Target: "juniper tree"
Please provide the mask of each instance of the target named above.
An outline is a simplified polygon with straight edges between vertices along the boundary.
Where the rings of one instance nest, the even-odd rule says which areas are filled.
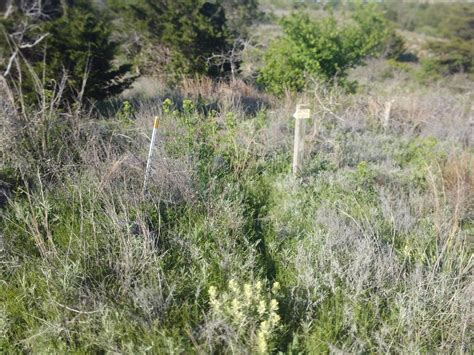
[[[52,90],[64,77],[66,85],[63,95],[64,103],[70,103],[81,93],[82,98],[99,100],[118,93],[131,84],[132,79],[126,75],[130,67],[129,65],[114,66],[114,62],[119,46],[111,38],[111,30],[107,20],[99,10],[93,7],[92,2],[87,0],[63,1],[50,0],[45,2],[39,2],[28,7],[12,4],[13,8],[8,17],[4,17],[1,22],[3,37],[0,41],[0,50],[4,58],[14,58],[14,60],[3,60],[0,65],[8,81],[19,89],[27,102],[34,103],[40,94],[38,86],[38,81],[41,81],[42,91]],[[15,63],[15,70],[11,70],[11,63]],[[36,12],[34,16],[30,15],[33,8]]]

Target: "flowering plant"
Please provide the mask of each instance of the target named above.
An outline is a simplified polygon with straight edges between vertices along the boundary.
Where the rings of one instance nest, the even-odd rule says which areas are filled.
[[[278,282],[274,283],[270,292],[264,292],[263,285],[260,281],[252,284],[246,283],[241,286],[232,278],[228,284],[228,290],[219,293],[215,286],[210,286],[209,291],[210,311],[213,317],[220,319],[231,325],[240,338],[250,342],[251,349],[260,353],[268,353],[271,349],[271,342],[275,335],[279,327],[280,317],[278,314],[278,302],[275,297],[278,293],[280,286]]]

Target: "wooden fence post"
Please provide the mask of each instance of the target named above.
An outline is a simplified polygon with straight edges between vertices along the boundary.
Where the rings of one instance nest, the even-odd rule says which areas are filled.
[[[386,131],[388,130],[390,123],[390,121],[392,106],[395,101],[396,100],[392,99],[387,102],[386,101],[385,107],[383,125],[383,130]]]
[[[295,176],[300,170],[304,155],[305,128],[305,120],[310,118],[310,111],[307,105],[300,104],[296,106],[296,111],[293,116],[295,119],[295,126],[294,147],[293,158],[292,171]]]

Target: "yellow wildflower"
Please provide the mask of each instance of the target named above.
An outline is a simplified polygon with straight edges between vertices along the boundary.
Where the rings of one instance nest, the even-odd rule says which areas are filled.
[[[266,353],[267,353],[268,348],[266,338],[264,334],[260,331],[257,336],[257,344],[259,353],[265,354]]]
[[[244,287],[244,295],[246,299],[247,302],[245,303],[249,304],[251,303],[252,295],[253,297],[252,289],[250,284],[245,284]]]
[[[237,293],[238,293],[239,289],[238,291],[238,286],[235,280],[233,279],[232,278],[229,282],[229,288],[232,292]]]
[[[214,286],[210,286],[208,291],[209,295],[211,301],[215,300],[217,295],[217,288]]]
[[[280,288],[280,283],[278,282],[274,282],[272,286],[272,293],[278,293],[281,287]]]
[[[275,312],[278,308],[278,301],[275,299],[271,299],[270,304],[270,311]]]

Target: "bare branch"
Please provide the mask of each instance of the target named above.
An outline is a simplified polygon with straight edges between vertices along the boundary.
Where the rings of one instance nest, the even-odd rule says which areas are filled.
[[[13,54],[10,56],[6,69],[2,75],[4,77],[8,76],[10,73],[12,65],[13,64],[16,57],[18,53],[18,50],[15,50]]]
[[[20,44],[19,47],[20,49],[31,48],[37,45],[50,34],[48,33],[46,33],[42,35],[32,43]]]
[[[6,33],[3,29],[3,33],[10,47],[11,53],[10,58],[8,59],[6,67],[2,75],[3,77],[7,77],[10,73],[13,65],[17,59],[19,54],[21,54],[21,49],[29,49],[35,47],[45,39],[50,34],[46,33],[40,35],[31,43],[24,42],[27,33],[38,28],[33,22],[43,15],[42,10],[42,1],[38,0],[31,2],[25,2],[21,4],[20,9],[25,16],[25,20],[18,24],[16,30],[10,33]],[[10,0],[4,18],[7,18],[14,10],[14,6]]]
[[[243,51],[249,46],[251,42],[251,38],[247,39],[242,38],[238,37],[234,42],[231,49],[225,52],[218,54],[214,54],[206,59],[208,65],[211,64],[219,66],[222,68],[224,65],[229,64],[230,65],[232,80],[235,80],[236,70],[237,72],[238,63],[242,61]]]
[[[14,10],[12,3],[11,5],[11,0],[10,0],[5,12],[3,18],[6,19],[10,16],[13,11],[13,8]]]

